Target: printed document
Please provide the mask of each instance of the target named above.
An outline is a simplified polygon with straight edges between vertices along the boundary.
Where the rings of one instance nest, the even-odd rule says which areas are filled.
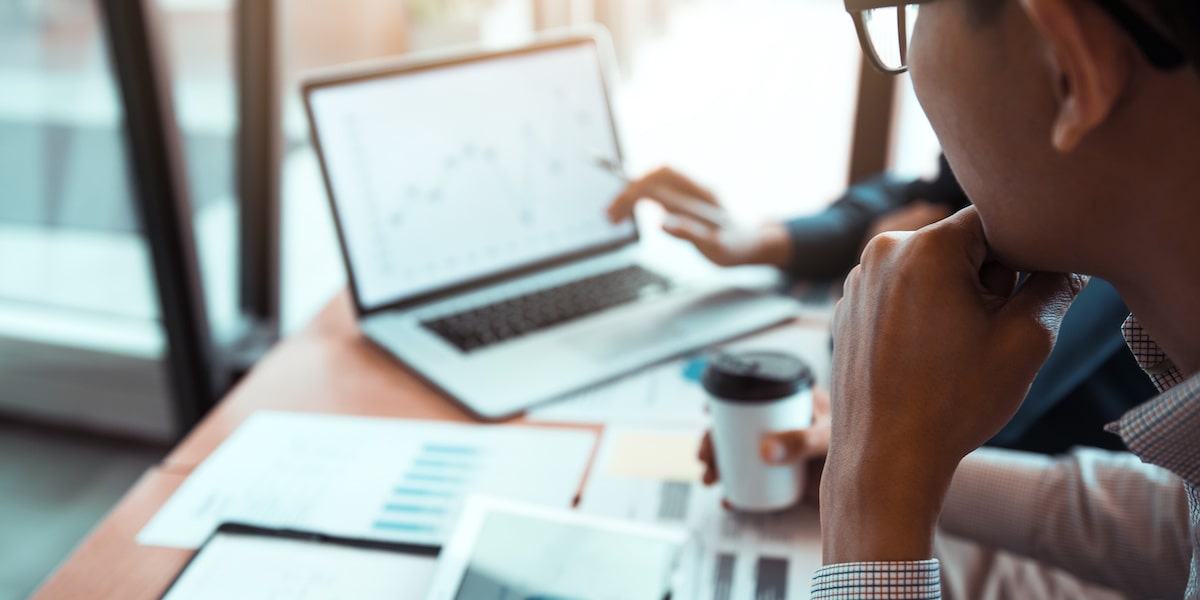
[[[478,493],[556,507],[569,507],[575,496],[596,440],[593,432],[535,427],[495,427],[422,421],[276,412],[256,412],[194,472],[137,537],[142,544],[196,549],[221,522],[232,521],[272,528],[290,528],[348,537],[440,546],[448,534],[468,493]]]
[[[770,515],[737,514],[721,507],[721,486],[705,487],[698,481],[703,469],[695,455],[703,432],[699,429],[660,429],[608,426],[579,508],[584,513],[666,525],[683,526],[691,530],[693,541],[685,551],[680,580],[675,597],[720,600],[736,598],[808,598],[812,574],[822,565],[819,518],[816,508],[801,507]]]

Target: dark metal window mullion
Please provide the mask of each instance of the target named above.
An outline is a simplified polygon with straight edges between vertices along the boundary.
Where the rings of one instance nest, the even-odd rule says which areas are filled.
[[[112,65],[120,93],[135,206],[149,248],[161,316],[168,344],[166,360],[179,435],[185,434],[214,403],[217,369],[197,256],[187,179],[172,96],[156,14],[147,4],[153,0],[100,0],[99,5]]]
[[[278,0],[234,0],[235,49],[238,121],[236,167],[239,216],[239,304],[244,314],[272,337],[278,336],[280,272],[280,198],[282,130],[281,83],[278,78]]]

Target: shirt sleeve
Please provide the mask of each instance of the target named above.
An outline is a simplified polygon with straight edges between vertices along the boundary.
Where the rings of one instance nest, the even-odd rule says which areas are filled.
[[[941,598],[939,560],[932,559],[923,561],[863,562],[836,564],[821,568],[814,574],[810,597],[815,600],[858,599],[869,598],[905,600],[933,600]]]
[[[794,219],[785,224],[792,242],[793,252],[786,270],[791,276],[801,279],[819,280],[832,279],[842,276],[857,264],[866,233],[876,219],[916,200],[945,205],[955,211],[966,206],[968,201],[943,155],[937,177],[932,180],[903,181],[883,174],[851,186],[844,195],[828,208],[818,214]]]
[[[974,452],[960,464],[947,496],[939,524],[948,533],[1022,555],[1059,568],[1082,579],[1140,597],[1179,597],[1186,588],[1190,565],[1191,549],[1186,491],[1181,481],[1164,469],[1142,463],[1134,455],[1083,448],[1060,458],[987,448]]]
[[[857,263],[864,236],[875,219],[907,203],[907,183],[885,176],[880,176],[851,187],[842,198],[820,213],[790,220],[785,225],[792,243],[792,255],[785,270],[792,276],[801,279],[820,280],[833,279],[845,274]]]

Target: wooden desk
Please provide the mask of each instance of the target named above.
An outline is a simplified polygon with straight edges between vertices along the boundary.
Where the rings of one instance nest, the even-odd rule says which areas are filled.
[[[277,345],[228,396],[155,468],[151,469],[33,596],[39,600],[86,598],[93,600],[114,599],[129,600],[159,598],[191,556],[191,551],[137,545],[135,536],[193,470],[255,410],[270,409],[432,420],[471,421],[470,416],[361,336],[354,321],[350,299],[345,292],[332,300],[307,328]],[[578,426],[600,432],[601,426]]]
[[[255,410],[270,409],[432,420],[471,421],[469,415],[359,335],[348,294],[342,293],[329,303],[307,328],[277,345],[225,399],[159,465],[149,471],[34,595],[39,600],[86,598],[91,600],[159,598],[192,555],[191,551],[137,545],[134,537],[192,471]],[[599,426],[586,427],[599,431]]]

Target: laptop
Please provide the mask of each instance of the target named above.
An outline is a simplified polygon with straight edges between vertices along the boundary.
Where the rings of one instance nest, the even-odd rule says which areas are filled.
[[[789,319],[798,307],[793,300],[753,285],[739,286],[682,244],[654,246],[643,241],[634,222],[610,224],[605,209],[626,183],[596,164],[623,164],[606,83],[611,53],[603,32],[548,37],[517,49],[459,52],[315,77],[303,85],[306,108],[331,203],[361,332],[483,420],[503,420],[531,407],[652,364]]]

